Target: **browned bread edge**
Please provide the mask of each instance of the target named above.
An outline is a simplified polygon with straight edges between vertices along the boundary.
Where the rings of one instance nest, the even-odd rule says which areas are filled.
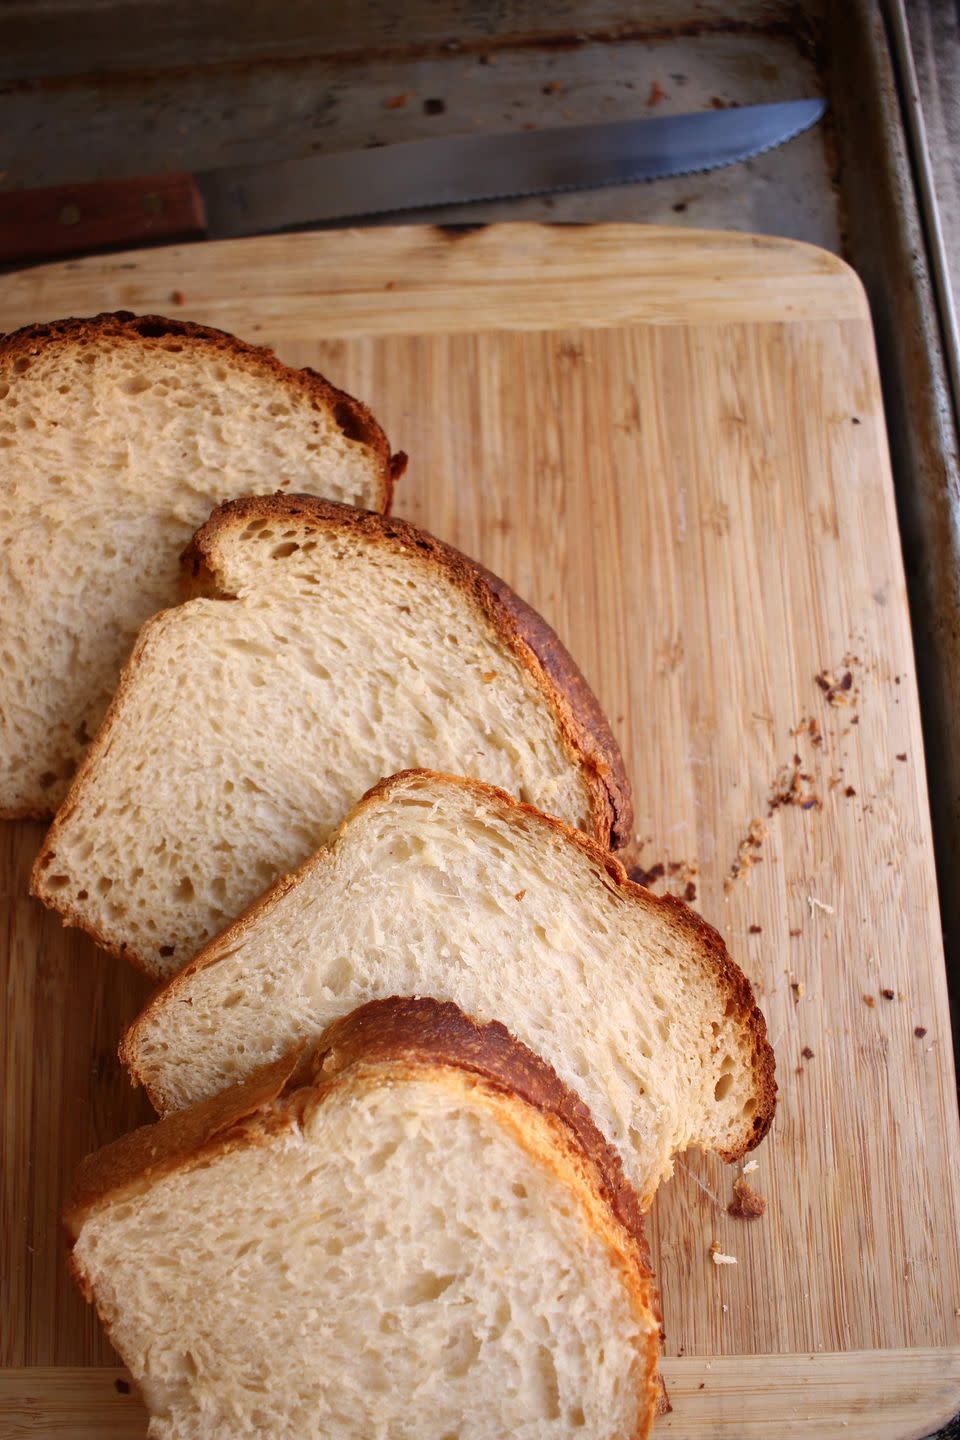
[[[620,1159],[596,1127],[585,1105],[563,1083],[552,1069],[497,1022],[477,1024],[451,1003],[422,998],[395,997],[371,1002],[330,1025],[310,1051],[299,1048],[218,1097],[129,1133],[83,1160],[63,1217],[72,1244],[89,1212],[107,1198],[139,1192],[159,1176],[232,1149],[262,1144],[270,1135],[298,1122],[329,1095],[354,1067],[390,1066],[396,1074],[413,1077],[420,1070],[450,1069],[471,1075],[490,1095],[521,1100],[548,1119],[557,1147],[550,1166],[561,1179],[574,1180],[588,1204],[591,1220],[616,1248],[625,1280],[638,1310],[653,1313],[660,1328],[662,1322],[638,1197],[624,1177]],[[637,1440],[648,1432],[650,1418],[665,1403],[657,1371],[659,1335],[652,1332],[646,1355],[646,1422],[637,1432]],[[522,1127],[514,1126],[515,1137],[524,1144]],[[91,1299],[76,1265],[73,1273]]]
[[[181,339],[220,353],[244,367],[307,397],[315,408],[330,409],[345,438],[364,444],[376,458],[380,489],[379,508],[385,513],[389,512],[396,484],[406,467],[407,457],[402,451],[392,455],[386,435],[367,406],[309,367],[298,369],[283,364],[271,350],[244,341],[227,332],[188,321],[153,315],[137,315],[129,311],[114,311],[87,317],[72,317],[27,326],[0,337],[0,367],[35,354],[50,343],[66,343],[80,348],[105,339],[132,342],[146,349],[161,348],[168,339]]]
[[[596,839],[617,849],[630,841],[633,819],[630,787],[622,756],[601,708],[581,672],[550,625],[512,591],[506,583],[451,546],[409,522],[303,494],[276,493],[268,496],[247,496],[220,504],[190,542],[181,556],[186,594],[223,595],[217,564],[218,537],[228,528],[243,528],[256,519],[307,520],[318,525],[358,531],[368,538],[418,551],[468,594],[536,682],[559,720],[565,740],[587,775]]]
[[[665,916],[671,927],[676,926],[698,947],[715,972],[718,986],[727,993],[729,1006],[752,1038],[752,1065],[757,1108],[743,1145],[720,1156],[732,1163],[760,1144],[770,1129],[775,1114],[777,1095],[774,1052],[768,1041],[765,1018],[756,1003],[749,981],[730,955],[720,934],[689,906],[669,895],[659,896],[631,880],[619,860],[591,838],[563,822],[521,802],[499,788],[475,780],[422,769],[410,769],[398,773],[375,784],[350,811],[329,841],[292,873],[281,877],[218,936],[209,941],[181,971],[160,986],[122,1037],[118,1054],[136,1084],[142,1084],[155,1108],[160,1109],[159,1098],[137,1068],[137,1031],[151,1013],[176,995],[194,973],[217,963],[223,947],[231,950],[253,921],[296,886],[313,868],[326,863],[341,834],[364,809],[375,804],[411,776],[440,781],[474,793],[481,801],[493,801],[530,819],[581,850],[594,864],[601,866],[619,893],[645,910]]]

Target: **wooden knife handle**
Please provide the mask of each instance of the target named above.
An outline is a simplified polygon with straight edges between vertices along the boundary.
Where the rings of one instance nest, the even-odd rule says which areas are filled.
[[[30,261],[81,254],[109,248],[157,242],[202,238],[207,230],[203,202],[192,175],[186,173],[0,193],[0,263]]]

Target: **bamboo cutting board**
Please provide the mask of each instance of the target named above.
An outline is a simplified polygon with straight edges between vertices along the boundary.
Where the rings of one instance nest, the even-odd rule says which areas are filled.
[[[498,571],[554,623],[590,678],[623,745],[638,808],[631,856],[655,888],[693,896],[757,986],[779,1060],[780,1112],[750,1179],[770,1201],[764,1219],[748,1224],[727,1214],[733,1174],[715,1159],[688,1155],[656,1200],[650,1227],[663,1293],[673,1411],[657,1432],[682,1437],[922,1437],[960,1407],[960,1155],[950,1033],[909,622],[871,327],[859,281],[828,253],[778,240],[614,226],[558,230],[523,225],[456,233],[418,227],[276,237],[93,259],[9,276],[0,281],[0,326],[114,308],[177,313],[273,345],[287,362],[313,365],[370,403],[394,442],[412,455],[396,508]],[[114,1062],[115,1039],[144,996],[143,982],[24,897],[40,826],[0,825],[5,1005],[1,1433],[80,1437],[143,1435],[143,1411],[115,1385],[114,1359],[65,1273],[56,1211],[77,1158],[144,1116]],[[716,1267],[708,1253],[714,1240],[739,1263]]]

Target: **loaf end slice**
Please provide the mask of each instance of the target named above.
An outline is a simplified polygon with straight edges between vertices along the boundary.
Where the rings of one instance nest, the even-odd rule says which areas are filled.
[[[85,1162],[65,1217],[72,1244],[71,1269],[145,1396],[156,1440],[322,1434],[332,1440],[366,1440],[374,1433],[419,1440],[497,1435],[642,1440],[662,1398],[657,1376],[660,1318],[637,1201],[586,1110],[547,1066],[496,1024],[477,1026],[450,1004],[395,998],[364,1007],[330,1027],[313,1050],[288,1057],[223,1097],[129,1135]]]
[[[499,1017],[518,1038],[542,1056],[583,1101],[616,1149],[645,1206],[681,1151],[693,1145],[735,1160],[759,1143],[772,1122],[776,1097],[773,1054],[751,988],[716,932],[688,907],[630,882],[619,862],[590,839],[487,785],[415,770],[380,783],[357,805],[330,843],[266,894],[151,1000],[121,1043],[121,1058],[161,1112],[175,1110],[216,1094],[300,1042],[312,1043],[328,1024],[357,1005],[397,993],[418,993],[453,1002],[480,1022]]]
[[[185,553],[185,572],[195,597],[153,619],[142,630],[105,721],[43,846],[33,873],[33,892],[108,948],[161,978],[178,970],[277,876],[297,866],[334,831],[358,797],[383,776],[413,765],[472,773],[593,834],[604,846],[630,828],[630,799],[622,760],[594,699],[552,632],[477,565],[410,524],[303,496],[271,496],[232,503],[218,512]]]
[[[183,321],[119,312],[30,326],[0,339],[0,524],[6,541],[0,552],[0,593],[5,651],[0,679],[0,817],[47,816],[55,810],[89,739],[96,731],[138,630],[149,615],[178,598],[178,553],[217,502],[252,490],[303,489],[386,511],[405,457],[392,455],[385,435],[368,409],[312,370],[292,370],[271,353],[220,331]]]

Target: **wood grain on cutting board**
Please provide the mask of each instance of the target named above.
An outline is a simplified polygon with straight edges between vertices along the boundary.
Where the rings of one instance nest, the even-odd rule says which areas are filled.
[[[829,254],[782,241],[614,226],[579,229],[498,226],[469,234],[410,228],[288,236],[107,257],[7,276],[0,283],[0,326],[118,307],[178,314],[272,344],[286,361],[314,365],[367,401],[411,461],[395,507],[496,569],[555,624],[592,682],[623,746],[638,808],[634,855],[657,889],[691,893],[757,987],[779,1058],[780,1113],[751,1180],[770,1200],[766,1217],[750,1224],[727,1215],[733,1175],[717,1160],[689,1155],[656,1200],[650,1226],[663,1293],[668,1355],[687,1365],[702,1358],[759,1356],[748,1376],[767,1398],[771,1435],[782,1434],[793,1393],[784,1376],[843,1374],[869,1408],[911,1376],[917,1436],[960,1401],[955,1355],[960,1337],[960,1156],[949,1024],[909,623],[870,322],[857,278]],[[111,1353],[64,1275],[55,1213],[78,1154],[122,1131],[142,1110],[115,1069],[113,1041],[143,995],[143,983],[23,898],[39,826],[1,827],[6,1017],[2,1361],[10,1367],[109,1363]],[[701,1396],[667,1422],[671,1434],[712,1435],[723,1417]],[[807,1433],[854,1435],[833,1403]],[[718,1268],[708,1256],[712,1240],[739,1263]]]

